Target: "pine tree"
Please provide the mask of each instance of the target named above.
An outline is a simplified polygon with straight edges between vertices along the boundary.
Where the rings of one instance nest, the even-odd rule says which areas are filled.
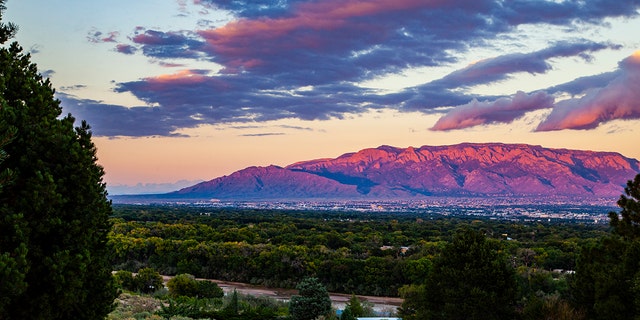
[[[515,303],[516,291],[515,272],[507,263],[506,257],[501,254],[495,244],[486,239],[485,235],[480,232],[468,228],[456,233],[452,242],[446,246],[442,253],[435,261],[433,270],[426,279],[425,291],[426,297],[424,306],[417,311],[418,319],[424,318],[431,319],[512,319],[515,314]]]
[[[289,309],[292,319],[297,320],[313,320],[320,316],[325,316],[331,312],[331,301],[328,293],[325,287],[319,282],[317,278],[305,278],[298,284],[296,288],[300,293],[291,297]]]
[[[610,224],[612,228],[612,234],[602,238],[597,242],[588,243],[582,247],[576,265],[576,273],[572,284],[575,301],[578,306],[584,309],[590,319],[637,319],[640,313],[640,173],[634,179],[629,181],[617,203],[621,209],[621,213],[609,212]]]
[[[355,294],[352,294],[349,300],[346,305],[350,309],[351,313],[355,318],[362,317],[364,316],[364,308],[362,304],[358,298]]]
[[[609,213],[610,223],[614,230],[615,234],[619,235],[628,240],[634,240],[640,237],[640,174],[637,174],[634,179],[627,182],[627,185],[624,190],[625,194],[621,195],[617,203],[621,210],[620,214],[613,211]]]
[[[74,128],[74,118],[70,115],[60,118],[61,108],[48,79],[44,80],[30,60],[30,55],[22,52],[22,48],[15,42],[0,49],[0,137],[12,134],[12,140],[3,148],[9,156],[2,163],[2,169],[12,171],[12,181],[0,190],[0,274],[2,281],[0,288],[0,319],[102,319],[111,311],[116,294],[108,258],[107,235],[110,228],[108,218],[111,213],[111,204],[106,195],[106,187],[102,180],[105,171],[96,164],[96,150],[91,140],[90,127],[83,121],[79,128]],[[0,40],[3,44],[14,35],[15,26],[1,24],[0,29]],[[4,0],[0,0],[0,13],[4,8]]]

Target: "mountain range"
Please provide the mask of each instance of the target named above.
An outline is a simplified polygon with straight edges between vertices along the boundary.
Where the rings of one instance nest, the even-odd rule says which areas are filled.
[[[429,146],[401,148],[386,146],[366,149],[332,158],[319,159],[299,162],[286,166],[249,167],[230,174],[159,196],[176,199],[277,200],[386,199],[418,199],[431,196],[462,197],[558,197],[612,197],[616,200],[623,191],[627,181],[632,179],[640,170],[640,161],[625,157],[618,153],[546,148],[541,146],[520,144],[484,143],[464,143],[450,146]]]

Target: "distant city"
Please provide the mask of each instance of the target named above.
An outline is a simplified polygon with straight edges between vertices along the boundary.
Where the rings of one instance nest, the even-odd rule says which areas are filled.
[[[207,201],[199,200],[166,200],[156,199],[152,201],[131,201],[127,204],[150,204],[178,206],[185,205],[216,209],[250,209],[308,211],[382,213],[418,215],[428,219],[446,216],[450,217],[495,219],[526,222],[571,222],[591,224],[608,224],[608,212],[619,210],[614,203],[607,199],[592,199],[586,200],[559,198],[551,199],[505,198],[447,198],[443,197],[424,200],[389,200],[369,201],[323,200],[257,201],[235,201],[211,199]]]

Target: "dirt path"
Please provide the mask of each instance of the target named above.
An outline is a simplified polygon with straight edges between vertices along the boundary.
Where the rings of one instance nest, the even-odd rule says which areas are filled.
[[[208,280],[214,282],[220,286],[225,293],[233,292],[234,288],[238,292],[244,294],[256,296],[265,296],[280,300],[289,300],[291,296],[297,294],[297,290],[293,289],[269,288],[242,283],[208,279],[197,279],[200,280]],[[375,310],[394,310],[402,304],[402,298],[393,297],[363,296],[357,295],[361,302],[367,301],[372,303]],[[330,293],[330,298],[332,301],[334,307],[342,309],[351,296],[350,294]],[[172,278],[169,276],[162,276],[165,282]]]

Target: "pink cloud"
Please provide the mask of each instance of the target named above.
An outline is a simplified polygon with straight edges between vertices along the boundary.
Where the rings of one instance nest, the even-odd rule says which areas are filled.
[[[522,116],[527,112],[540,109],[549,108],[553,107],[554,98],[544,92],[540,92],[529,94],[519,91],[511,98],[501,98],[494,101],[480,101],[474,100],[467,104],[458,106],[437,121],[435,125],[429,130],[439,131],[443,131],[470,127],[492,123],[508,123]]]
[[[137,49],[133,46],[126,44],[117,44],[115,50],[118,52],[126,54],[134,54]]]
[[[640,119],[640,51],[637,52],[620,62],[619,66],[621,71],[619,76],[613,79],[606,87],[590,90],[581,98],[560,101],[547,118],[537,127],[536,131],[547,131],[567,129],[592,129],[604,122],[616,119]]]
[[[168,83],[173,84],[184,84],[199,83],[204,82],[209,78],[203,74],[205,72],[198,70],[188,70],[182,70],[172,74],[166,74],[148,78],[144,79],[151,85],[156,84]]]
[[[266,54],[275,54],[279,52],[297,48],[309,48],[314,49],[321,48],[330,40],[318,34],[318,31],[330,31],[345,28],[363,28],[362,32],[373,32],[366,26],[360,26],[350,19],[378,14],[424,7],[432,7],[449,3],[443,0],[398,0],[394,1],[382,0],[363,1],[359,0],[328,0],[330,1],[303,3],[297,5],[291,15],[279,18],[242,19],[231,22],[220,28],[200,31],[199,35],[206,39],[210,50],[217,55],[226,57],[232,68],[250,68],[261,64],[260,56]]]
[[[112,42],[116,42],[116,38],[119,36],[119,32],[115,31],[110,32],[106,34],[106,35],[99,31],[95,30],[92,30],[87,36],[87,40],[90,42],[95,43]]]

